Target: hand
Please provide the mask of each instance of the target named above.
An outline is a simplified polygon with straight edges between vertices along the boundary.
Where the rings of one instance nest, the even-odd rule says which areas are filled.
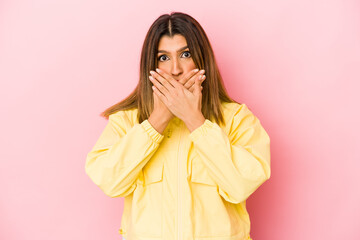
[[[183,84],[177,81],[159,69],[157,69],[158,73],[151,71],[151,74],[155,77],[149,77],[151,82],[154,84],[153,89],[155,93],[166,106],[170,111],[173,115],[177,116],[185,122],[189,120],[193,116],[202,116],[201,109],[201,101],[202,97],[201,90],[201,84],[203,80],[203,76],[200,71],[197,75],[201,75],[187,80],[182,79],[182,82],[187,82],[185,84],[189,82],[188,86],[193,87],[193,92],[189,91]],[[195,83],[191,86],[191,79],[193,79]],[[167,78],[165,78],[161,75],[167,75]],[[191,73],[194,74],[194,71]]]
[[[195,91],[194,90],[194,87],[195,79],[201,76],[203,76],[201,79],[201,84],[206,78],[206,76],[205,75],[201,75],[205,73],[205,70],[203,70],[193,69],[193,70],[186,74],[183,78],[178,81],[180,83],[191,92]],[[168,74],[163,71],[162,71],[161,75],[160,73],[153,72],[156,73],[152,76],[156,78],[156,74],[157,74],[169,81],[173,78]],[[201,88],[202,90],[202,87]]]
[[[199,71],[198,69],[194,69],[188,73],[181,79],[178,82],[180,83],[191,92],[192,92],[193,94],[195,85],[194,86],[195,80],[195,79],[201,76],[201,83],[205,80],[206,76],[202,74],[206,71],[204,70]],[[161,116],[168,121],[170,121],[174,116],[174,115],[159,98],[158,95],[156,95],[154,91],[153,93],[154,103],[154,111],[158,112],[160,116]],[[167,81],[176,80],[172,78],[173,77],[163,71],[162,70],[162,74],[151,71],[150,72],[153,78],[158,79],[166,79]],[[150,81],[151,79],[149,75]]]
[[[154,115],[155,114],[162,117],[165,121],[165,122],[169,122],[174,116],[168,109],[165,104],[161,101],[159,97],[153,92],[154,105],[152,114]]]

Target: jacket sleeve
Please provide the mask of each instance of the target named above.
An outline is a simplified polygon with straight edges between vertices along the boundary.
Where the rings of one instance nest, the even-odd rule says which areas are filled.
[[[132,193],[136,187],[136,181],[143,168],[156,151],[164,136],[155,130],[149,122],[145,120],[141,123],[132,124],[126,114],[122,111],[115,114],[110,114],[108,122],[92,150],[87,154],[85,168],[86,173],[96,185],[100,187],[105,194],[111,197],[124,197]]]
[[[217,124],[206,119],[202,125],[190,133],[190,137],[194,144],[195,151],[202,160],[207,169],[209,174],[217,184],[219,194],[227,201],[236,204],[244,201],[264,182],[270,178],[270,139],[257,117],[256,118],[244,103],[238,107],[230,120],[230,125],[228,134]]]

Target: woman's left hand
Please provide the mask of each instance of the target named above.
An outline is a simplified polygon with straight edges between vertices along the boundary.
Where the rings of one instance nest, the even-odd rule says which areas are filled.
[[[157,72],[151,71],[152,77],[153,75],[153,80],[150,79],[154,86],[152,87],[154,92],[173,114],[183,121],[188,127],[190,131],[199,126],[205,119],[201,111],[202,96],[201,89],[201,79],[202,75],[195,80],[194,91],[190,92],[188,89],[171,77],[170,77],[164,72],[156,68]]]

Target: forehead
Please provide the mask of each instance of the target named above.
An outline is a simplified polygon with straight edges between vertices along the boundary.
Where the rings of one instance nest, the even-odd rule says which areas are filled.
[[[158,49],[161,50],[171,51],[176,52],[178,49],[187,45],[186,38],[181,35],[177,34],[172,37],[166,36],[162,36],[159,42],[159,44]]]

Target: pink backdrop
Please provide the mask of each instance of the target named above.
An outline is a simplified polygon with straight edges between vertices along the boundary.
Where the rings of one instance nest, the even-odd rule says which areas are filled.
[[[0,238],[5,240],[122,239],[117,231],[120,226],[123,198],[109,198],[90,181],[84,170],[85,158],[107,123],[99,116],[100,112],[128,95],[137,84],[140,52],[145,35],[152,22],[161,14],[173,11],[183,11],[195,17],[205,29],[211,42],[227,88],[232,97],[247,104],[259,118],[270,136],[272,148],[272,178],[259,188],[248,200],[253,240],[360,239],[360,194],[359,190],[360,148],[360,117],[358,105],[360,101],[360,5],[358,1],[333,0],[273,1],[221,1],[221,7],[218,1],[150,1],[30,0],[2,0],[0,4],[0,85],[1,109]]]

